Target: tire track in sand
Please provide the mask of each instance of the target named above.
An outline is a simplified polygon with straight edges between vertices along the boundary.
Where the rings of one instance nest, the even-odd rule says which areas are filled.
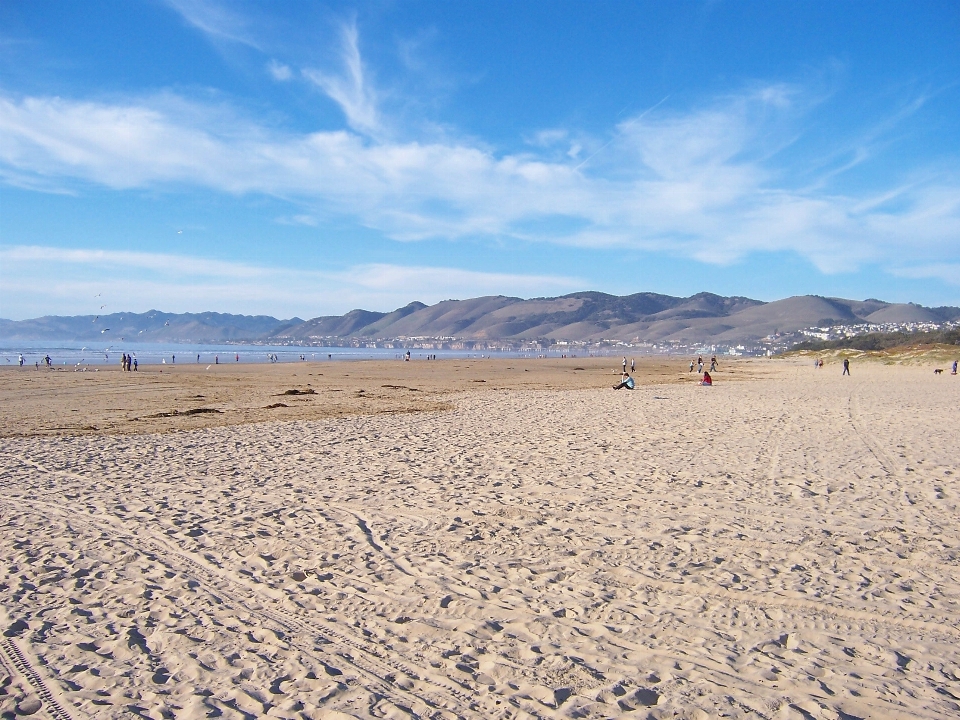
[[[6,638],[0,642],[0,661],[21,676],[36,693],[41,702],[40,712],[53,720],[72,720],[71,715],[63,708],[47,685],[43,677],[33,666],[25,655],[11,638]]]
[[[328,667],[346,663],[365,679],[365,689],[375,692],[415,717],[432,717],[442,710],[450,711],[452,706],[459,715],[466,710],[482,713],[485,717],[496,717],[505,710],[478,707],[481,699],[472,689],[444,676],[444,683],[423,668],[414,668],[378,649],[372,642],[349,636],[330,623],[315,619],[306,619],[275,606],[278,601],[259,592],[253,583],[236,579],[214,567],[210,567],[187,551],[142,527],[133,532],[118,519],[105,515],[95,515],[81,511],[65,512],[58,505],[17,496],[16,503],[43,511],[75,526],[81,524],[98,533],[109,530],[112,539],[146,555],[155,556],[161,563],[164,555],[174,555],[178,561],[172,569],[189,570],[210,595],[226,599],[253,615],[270,621],[284,630],[288,641],[302,653]],[[320,656],[307,644],[295,642],[299,633],[317,638],[317,644],[329,649],[338,659]],[[402,689],[392,681],[399,673],[427,687],[417,693]]]

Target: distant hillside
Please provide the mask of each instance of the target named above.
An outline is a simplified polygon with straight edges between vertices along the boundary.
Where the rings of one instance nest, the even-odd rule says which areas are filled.
[[[260,342],[278,344],[321,344],[334,341],[415,338],[454,338],[467,341],[517,341],[524,340],[585,341],[606,340],[732,344],[755,341],[775,333],[790,333],[814,326],[873,323],[942,322],[960,319],[960,307],[927,308],[916,304],[895,304],[872,299],[862,301],[800,295],[772,302],[702,293],[685,298],[649,293],[617,296],[596,292],[579,292],[560,297],[524,299],[502,295],[440,302],[429,306],[416,301],[389,313],[355,309],[341,316],[322,316],[308,320],[224,314],[119,313],[104,316],[46,317],[21,321],[0,320],[0,337],[7,341],[119,339],[153,342]]]
[[[349,337],[364,339],[386,338],[447,337],[476,341],[545,339],[576,341],[599,340],[623,340],[733,343],[757,340],[776,332],[789,333],[813,326],[891,322],[944,322],[960,317],[960,308],[927,308],[912,304],[892,304],[877,300],[860,301],[802,295],[767,303],[743,297],[726,297],[703,293],[686,298],[647,293],[619,297],[596,292],[581,292],[554,298],[523,299],[503,296],[444,301],[431,306],[415,303],[388,314],[353,311],[344,316],[317,318],[273,333],[272,341],[318,343],[325,339]]]
[[[152,310],[145,313],[116,313],[100,316],[49,316],[23,321],[0,320],[0,338],[7,340],[72,340],[83,341],[100,339],[151,342],[212,343],[255,340],[272,334],[291,324],[298,325],[304,322],[299,318],[280,320],[267,316],[251,316],[224,314],[214,312],[175,314]]]

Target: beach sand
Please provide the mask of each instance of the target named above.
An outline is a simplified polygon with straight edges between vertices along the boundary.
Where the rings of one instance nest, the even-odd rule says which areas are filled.
[[[73,367],[42,368],[0,368],[0,437],[41,435],[140,434],[272,421],[309,420],[333,417],[431,411],[452,408],[450,398],[466,391],[590,389],[611,385],[620,379],[620,366],[614,358],[492,359],[430,361],[376,361],[263,364],[193,364],[144,366],[137,372],[122,372],[118,366],[89,366],[86,372],[75,372]],[[640,383],[689,382],[693,377],[678,361],[648,358],[640,359]],[[723,363],[730,380],[762,376],[767,368],[755,361]]]
[[[924,367],[853,363],[853,377],[841,377],[839,366],[761,359],[721,366],[712,388],[698,387],[683,360],[641,363],[638,390],[613,392],[619,358],[598,360],[305,364],[145,373],[1,372],[0,505],[0,710],[53,718],[177,717],[388,718],[940,718],[960,716],[960,529],[957,525],[960,379]],[[290,389],[315,389],[315,395],[280,395]],[[222,412],[184,414],[200,406]]]

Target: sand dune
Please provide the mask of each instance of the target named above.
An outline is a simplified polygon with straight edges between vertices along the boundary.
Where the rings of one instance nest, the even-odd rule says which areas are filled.
[[[723,382],[707,390],[693,384],[643,385],[633,393],[574,387],[468,391],[446,396],[447,410],[210,427],[165,434],[8,437],[0,441],[0,505],[3,705],[57,718],[169,717],[686,718],[941,718],[960,715],[960,531],[957,527],[960,381],[919,368],[855,365],[852,379],[833,370],[780,363],[752,382]]]

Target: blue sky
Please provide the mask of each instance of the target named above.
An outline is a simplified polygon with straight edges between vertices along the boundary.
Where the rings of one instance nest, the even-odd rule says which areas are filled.
[[[79,2],[0,3],[0,316],[11,318],[118,311],[215,311],[307,317],[490,294],[545,296],[590,289],[619,294],[648,291],[687,296],[701,291],[771,300],[802,293],[960,306],[960,5],[956,2],[462,2],[273,3],[170,0]]]

